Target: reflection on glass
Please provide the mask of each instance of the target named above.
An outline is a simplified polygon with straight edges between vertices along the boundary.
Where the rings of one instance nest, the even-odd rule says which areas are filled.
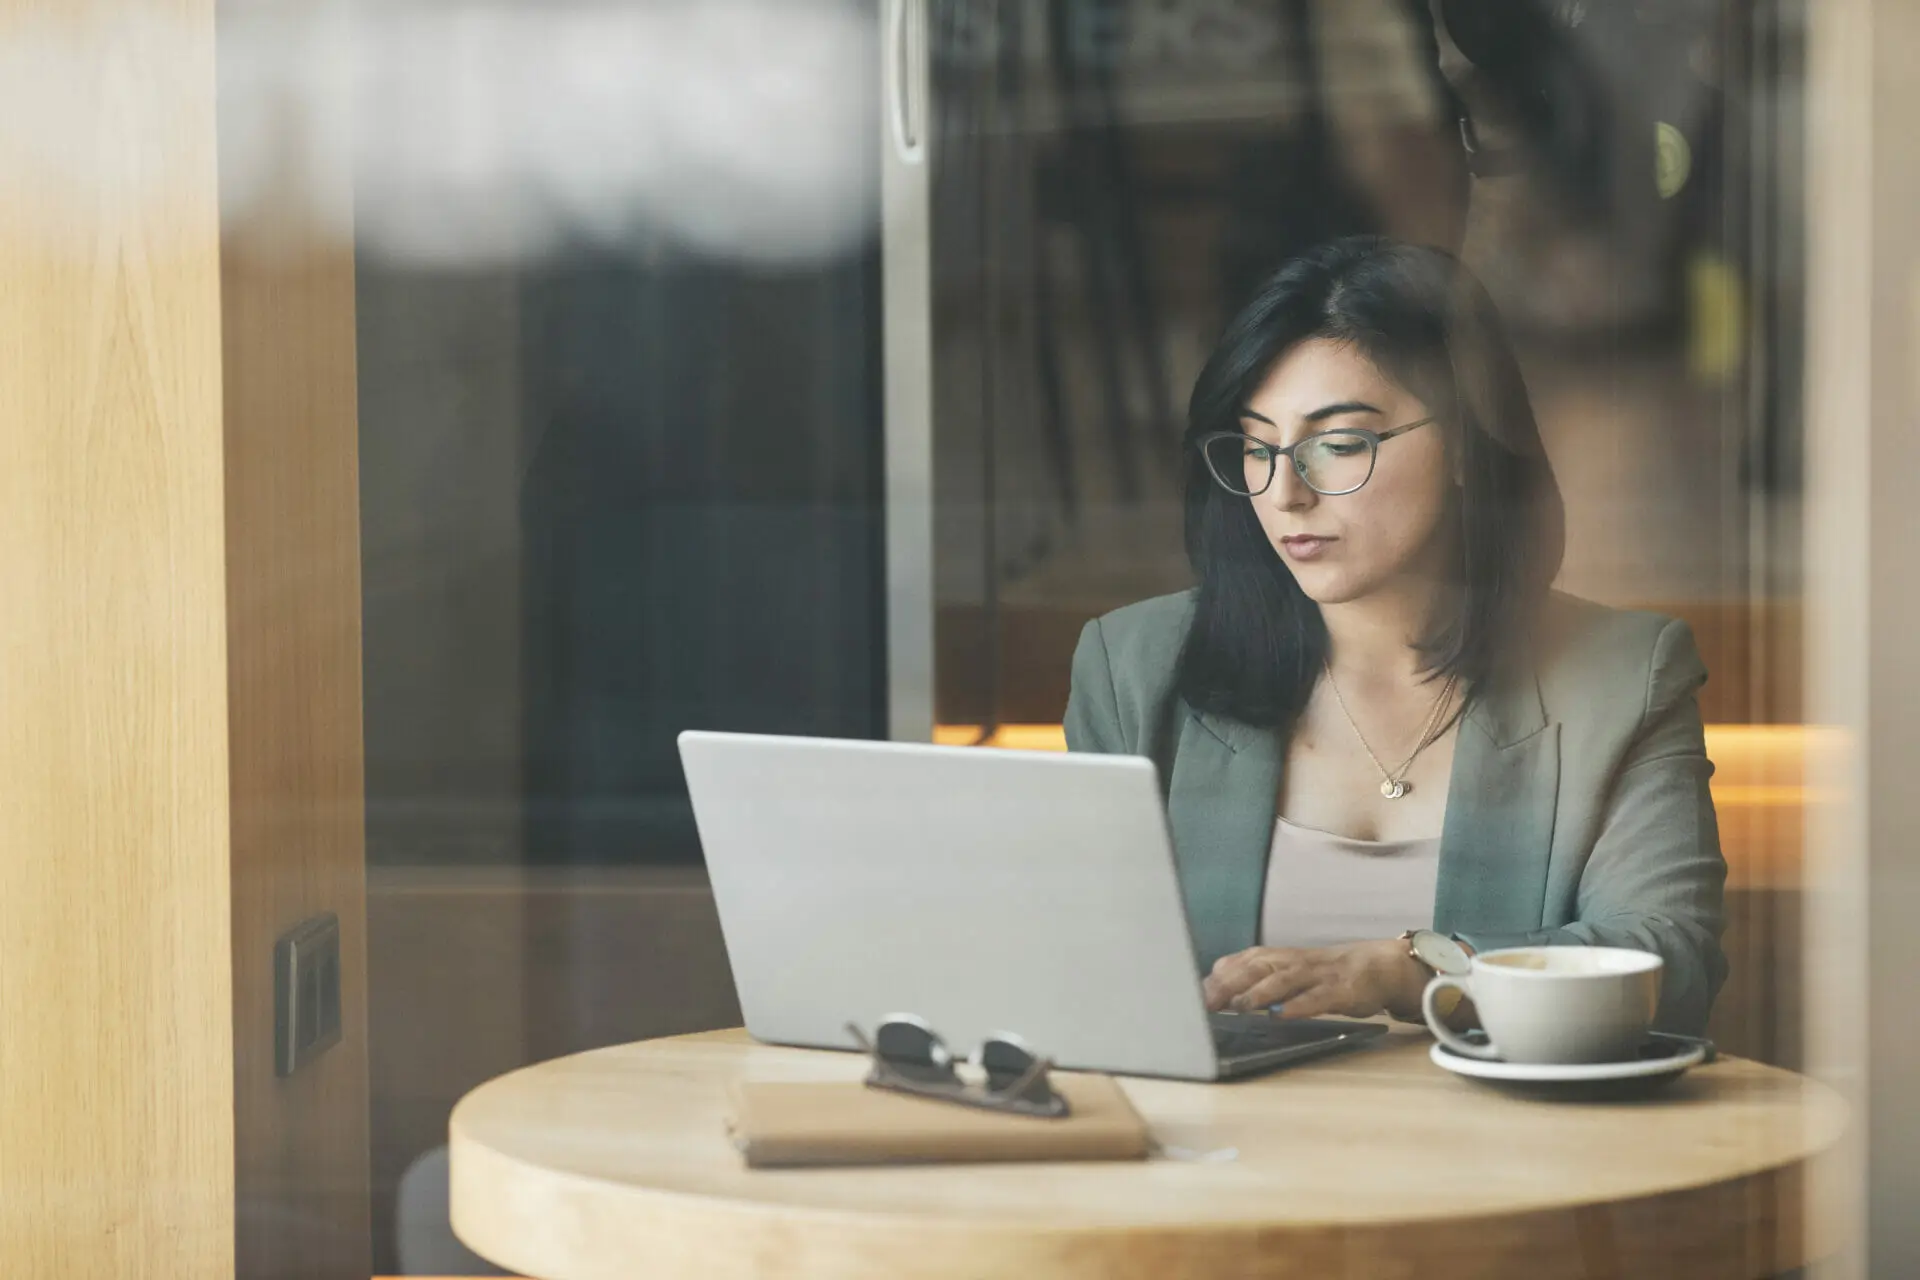
[[[1711,675],[1699,694],[1729,872],[1727,949],[1733,968],[1715,1027],[1738,1051],[1798,1062],[1786,918],[1794,908],[1808,732],[1801,728],[1799,533],[1799,95],[1802,29],[1792,6],[1238,3],[1192,6],[1070,0],[1026,7],[983,1],[932,5],[937,539],[936,740],[1058,747],[1072,649],[1087,618],[1191,583],[1180,518],[1179,437],[1199,365],[1229,317],[1280,260],[1339,234],[1369,230],[1456,249],[1490,288],[1512,335],[1567,508],[1567,554],[1556,586],[1579,597],[1683,618]]]

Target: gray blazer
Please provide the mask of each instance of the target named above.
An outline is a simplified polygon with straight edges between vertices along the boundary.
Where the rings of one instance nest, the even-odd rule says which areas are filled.
[[[1473,702],[1458,734],[1442,837],[1433,926],[1481,949],[1542,943],[1611,945],[1654,951],[1666,960],[1658,1026],[1700,1033],[1727,970],[1721,947],[1725,864],[1720,848],[1696,690],[1707,676],[1688,627],[1676,619],[1611,609],[1557,594],[1550,599],[1532,660]],[[1159,767],[1191,933],[1202,972],[1221,956],[1255,945],[1284,754],[1279,734],[1190,709],[1172,688],[1192,609],[1191,592],[1143,601],[1086,624],[1076,652],[1065,724],[1070,750],[1146,756]]]

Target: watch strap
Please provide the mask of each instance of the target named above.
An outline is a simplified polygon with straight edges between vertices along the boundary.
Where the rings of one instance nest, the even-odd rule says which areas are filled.
[[[1447,986],[1435,994],[1434,1006],[1443,1018],[1450,1017],[1464,998],[1464,994],[1457,987]],[[1408,929],[1401,934],[1400,938],[1406,945],[1408,955],[1431,974],[1439,977],[1439,971],[1420,954],[1415,945],[1418,934],[1437,931],[1422,929]],[[1459,939],[1450,935],[1443,935],[1458,944]]]

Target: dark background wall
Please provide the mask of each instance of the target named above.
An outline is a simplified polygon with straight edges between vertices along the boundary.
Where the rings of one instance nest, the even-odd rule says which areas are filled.
[[[358,282],[364,586],[374,1260],[381,1274],[401,1270],[404,1238],[447,1234],[400,1201],[404,1173],[445,1141],[446,1114],[467,1088],[522,1064],[610,1042],[732,1024],[740,1017],[703,874],[699,856],[674,739],[686,727],[880,737],[885,723],[875,254],[868,248],[847,259],[776,273],[656,256],[577,255],[511,268],[429,271],[363,259]]]
[[[663,257],[577,255],[510,270],[424,271],[365,261],[360,266],[361,415],[370,859],[376,864],[680,862],[698,859],[674,738],[685,727],[873,737],[884,727],[876,265],[870,249],[842,261],[776,273]]]
[[[883,735],[879,384],[875,262],[865,255],[847,263],[773,276],[690,262],[650,265],[593,256],[543,268],[522,284],[520,346],[525,462],[520,504],[527,545],[522,567],[528,860],[537,863],[696,859],[674,735],[690,727],[837,736]]]

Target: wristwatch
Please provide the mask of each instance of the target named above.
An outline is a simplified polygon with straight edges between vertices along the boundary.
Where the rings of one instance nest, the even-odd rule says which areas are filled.
[[[1472,951],[1470,947],[1456,937],[1424,928],[1407,930],[1399,938],[1406,943],[1409,956],[1436,975],[1463,977],[1470,971]],[[1435,1007],[1442,1017],[1450,1017],[1463,997],[1457,988],[1444,988],[1435,998]]]

